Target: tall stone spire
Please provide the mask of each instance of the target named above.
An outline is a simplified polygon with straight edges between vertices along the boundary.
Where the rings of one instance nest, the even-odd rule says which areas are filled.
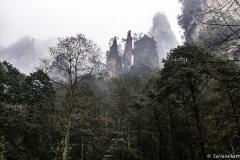
[[[123,65],[123,71],[124,73],[129,71],[131,66],[132,52],[132,44],[131,29],[128,33],[125,47],[124,53],[122,57]]]
[[[117,45],[117,41],[115,37],[112,45],[110,48],[110,53],[116,55],[118,55]]]
[[[152,34],[154,37],[155,42],[156,40],[158,59],[159,59],[158,64],[160,68],[163,68],[164,65],[162,61],[164,59],[166,59],[167,55],[170,51],[172,49],[178,46],[179,44],[172,30],[171,31],[171,26],[166,15],[164,13],[160,13],[160,12],[154,15],[153,21],[153,25],[151,30]]]
[[[110,51],[107,57],[107,71],[110,78],[113,77],[119,76],[122,72],[122,65],[121,58],[118,53],[117,45],[117,41],[115,38],[111,47],[110,46]]]
[[[156,49],[157,48],[156,43],[153,39],[145,35],[144,37],[139,40],[135,42],[134,43],[134,48],[132,52],[134,57],[133,67],[135,68],[139,68],[142,65],[146,66],[149,68],[153,68],[151,69],[158,67],[158,57]]]

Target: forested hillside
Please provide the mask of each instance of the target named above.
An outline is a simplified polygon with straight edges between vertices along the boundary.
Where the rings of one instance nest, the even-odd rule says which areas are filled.
[[[178,18],[179,25],[184,29],[185,43],[168,51],[167,57],[164,59],[166,50],[178,44],[168,24],[162,25],[164,21],[168,22],[164,14],[157,13],[154,19],[155,25],[152,29],[152,36],[134,33],[135,37],[131,38],[131,31],[128,31],[127,39],[122,39],[126,49],[121,51],[116,36],[110,40],[110,49],[105,56],[96,44],[82,34],[73,37],[59,38],[58,44],[49,48],[50,56],[41,58],[41,65],[33,72],[28,75],[22,73],[9,62],[0,60],[0,160],[196,160],[221,158],[222,159],[240,159],[240,85],[239,50],[240,52],[239,0],[220,1],[200,0],[178,0],[183,5],[182,13]],[[9,49],[2,49],[5,56],[15,55],[16,48],[10,53]],[[33,48],[33,41],[29,41],[31,48]],[[18,52],[25,53],[25,49]],[[104,58],[107,62],[103,62]]]
[[[1,83],[0,90],[1,105],[0,120],[1,129],[0,146],[2,160],[51,159],[84,159],[88,160],[99,159],[157,160],[164,159],[205,159],[207,154],[239,154],[239,143],[240,137],[239,118],[240,71],[239,67],[230,61],[221,59],[192,44],[188,44],[172,49],[164,63],[164,69],[157,71],[152,71],[148,68],[143,66],[138,74],[127,73],[116,78],[106,79],[97,60],[97,50],[91,50],[94,45],[88,40],[81,37],[84,42],[81,46],[82,52],[87,54],[83,56],[78,52],[70,52],[75,54],[66,54],[64,58],[58,55],[56,62],[50,68],[55,68],[55,73],[64,78],[56,78],[51,80],[43,70],[38,70],[28,76],[21,73],[10,64],[5,61],[0,63],[0,78]],[[58,47],[76,39],[65,39],[56,47],[51,49],[52,54],[57,54]],[[89,65],[83,70],[74,70],[84,63]]]

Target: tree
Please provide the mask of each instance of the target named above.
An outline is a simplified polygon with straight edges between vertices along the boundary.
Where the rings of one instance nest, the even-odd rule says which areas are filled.
[[[30,76],[25,76],[10,64],[4,61],[5,62],[0,63],[0,74],[2,74],[0,81],[1,86],[0,99],[0,131],[1,135],[0,139],[1,147],[1,159],[53,159],[55,156],[55,152],[49,148],[54,146],[57,140],[52,137],[59,135],[57,128],[53,128],[54,124],[52,122],[54,115],[54,90],[49,78],[46,74],[39,70],[34,73],[30,73]]]
[[[152,155],[151,148],[147,148],[153,144],[149,142],[148,136],[151,137],[151,133],[148,130],[146,126],[147,117],[140,100],[142,90],[148,80],[152,74],[153,70],[142,65],[138,72],[139,73],[126,73],[121,76],[110,79],[108,82],[109,93],[108,98],[110,99],[110,103],[111,107],[109,108],[110,114],[113,120],[113,132],[110,144],[107,151],[107,155],[103,158],[107,160],[107,156],[113,157],[119,159],[143,159],[149,156],[150,158]]]
[[[48,75],[41,70],[37,70],[36,72],[30,73],[31,74],[24,79],[22,90],[22,94],[24,98],[23,103],[24,108],[23,113],[25,117],[25,122],[23,121],[21,122],[27,124],[24,129],[25,133],[28,129],[28,131],[23,138],[27,137],[25,141],[26,148],[32,148],[27,152],[33,157],[43,159],[50,158],[54,158],[57,153],[51,148],[55,148],[56,144],[59,144],[59,139],[53,137],[57,137],[60,135],[57,126],[58,125],[57,120],[56,112],[54,103],[55,101],[55,91],[52,83]],[[39,154],[35,154],[38,150]],[[31,159],[33,158],[28,158]]]
[[[54,105],[53,104],[55,97],[55,93],[52,82],[51,81],[48,75],[41,70],[37,70],[36,72],[32,73],[31,72],[29,77],[28,75],[24,81],[23,86],[24,103],[28,104],[29,105],[34,105],[40,107],[44,106],[44,108],[46,104],[50,105]]]
[[[65,128],[64,140],[63,149],[63,160],[67,160],[67,154],[69,147],[69,143],[70,131],[72,119],[72,114],[75,113],[76,109],[82,107],[82,103],[77,100],[77,91],[79,88],[79,86],[83,80],[91,76],[96,76],[100,74],[102,69],[103,65],[101,61],[101,52],[99,48],[92,41],[88,39],[82,34],[79,34],[75,37],[69,37],[61,39],[59,37],[59,43],[54,47],[50,48],[51,55],[51,59],[52,63],[48,63],[51,61],[44,59],[42,61],[42,67],[49,67],[50,78],[52,74],[53,81],[59,89],[58,95],[63,96],[62,102],[62,111],[64,112],[66,121]]]
[[[159,140],[159,157],[166,159],[170,159],[170,157],[181,157],[184,159],[198,157],[202,157],[202,159],[206,159],[206,151],[209,151],[207,139],[208,135],[211,135],[213,131],[208,130],[209,126],[204,123],[208,123],[209,112],[210,108],[208,106],[219,108],[218,103],[215,103],[215,98],[206,96],[211,93],[216,83],[216,79],[214,79],[214,75],[218,74],[217,68],[226,62],[222,60],[194,45],[186,44],[172,50],[164,62],[164,67],[157,78],[152,78],[148,87],[147,88],[147,94],[150,99],[149,105],[153,111],[153,116],[159,132],[160,137]],[[170,155],[169,153],[175,153],[174,155]]]
[[[22,85],[25,75],[19,72],[19,70],[14,67],[9,63],[5,61],[1,62],[0,63],[0,75],[1,73],[0,82],[0,102],[3,102],[9,104],[18,104],[22,103],[23,99],[22,94],[21,96]]]
[[[172,50],[164,62],[165,66],[157,75],[151,78],[146,87],[145,95],[149,98],[145,103],[150,107],[153,113],[150,117],[155,121],[156,127],[159,131],[159,137],[155,139],[160,142],[158,147],[159,155],[162,159],[175,159],[180,157],[180,159],[195,159],[197,158],[206,159],[206,153],[236,153],[239,140],[239,102],[238,98],[239,92],[239,86],[238,82],[240,71],[238,67],[232,64],[230,60],[223,60],[216,56],[192,44],[186,44]]]

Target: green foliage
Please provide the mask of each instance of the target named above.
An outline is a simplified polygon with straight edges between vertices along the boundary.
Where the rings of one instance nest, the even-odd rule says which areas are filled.
[[[22,74],[10,64],[4,61],[0,66],[1,73],[5,76],[1,78],[2,91],[1,94],[1,103],[0,122],[1,127],[0,131],[1,137],[0,139],[1,159],[14,159],[18,160],[23,159],[53,159],[55,155],[54,151],[50,149],[58,142],[52,136],[57,136],[57,131],[52,122],[54,115],[54,90],[49,78],[46,74],[39,70],[27,77]],[[39,84],[33,84],[38,80]]]
[[[24,102],[29,105],[45,105],[40,103],[43,103],[50,104],[54,102],[54,98],[55,92],[51,81],[47,74],[46,74],[41,70],[37,70],[36,72],[32,73],[31,72],[29,77],[28,75],[24,81],[23,90],[25,91],[23,94],[24,98]]]
[[[174,158],[183,157],[180,159],[189,159],[200,158],[204,159],[207,153],[234,153],[230,146],[237,147],[237,142],[239,138],[238,130],[239,118],[237,114],[236,108],[238,108],[229,95],[227,90],[233,87],[238,90],[239,85],[232,83],[238,81],[240,70],[228,61],[220,59],[217,57],[192,44],[186,44],[171,51],[164,63],[164,67],[162,71],[158,73],[158,76],[152,77],[146,87],[145,92],[149,99],[149,107],[151,104],[153,111],[153,116],[161,137],[161,145],[159,146],[160,152],[169,154],[167,155],[162,154],[161,157]],[[237,92],[232,95],[236,96]]]
[[[0,78],[1,82],[0,89],[0,159],[5,160],[9,159],[18,160],[32,159],[36,160],[49,159],[59,160],[63,158],[67,127],[69,131],[67,159],[104,160],[144,160],[205,159],[206,154],[240,154],[238,149],[240,141],[240,125],[239,121],[240,105],[239,97],[240,93],[240,70],[238,66],[226,60],[221,59],[203,49],[191,44],[185,44],[172,50],[164,62],[164,68],[153,75],[153,71],[143,68],[136,74],[127,74],[108,80],[103,77],[90,75],[81,79],[78,85],[71,91],[62,88],[62,86],[72,86],[67,82],[59,80],[57,85],[52,83],[49,77],[43,71],[39,70],[27,76],[22,75],[19,71],[6,62],[0,64]],[[20,93],[10,88],[21,89]],[[68,104],[72,104],[71,108],[65,108]],[[70,99],[69,97],[71,93],[75,95]],[[6,86],[9,87],[6,93]],[[14,94],[14,99],[10,98]]]
[[[0,63],[0,101],[5,103],[10,104],[8,103],[17,104],[22,103],[23,100],[21,94],[22,84],[25,77],[25,75],[20,73],[17,69],[12,66],[12,65],[5,61],[1,62]]]

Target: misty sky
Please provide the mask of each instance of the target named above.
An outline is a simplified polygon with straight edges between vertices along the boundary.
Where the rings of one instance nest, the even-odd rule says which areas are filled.
[[[164,11],[170,22],[173,30],[179,42],[180,40],[180,28],[178,27],[176,18],[180,11],[181,7],[177,0],[123,0],[119,1],[107,0],[0,0],[0,44],[6,46],[18,40],[20,37],[28,35],[32,38],[44,40],[44,39],[70,36],[74,36],[79,33],[83,33],[87,38],[92,40],[105,51],[108,49],[108,45],[109,39],[115,36],[122,38],[126,38],[127,30],[132,30],[132,33],[138,33],[142,32],[147,33],[152,25],[152,19],[155,13],[162,11]]]

